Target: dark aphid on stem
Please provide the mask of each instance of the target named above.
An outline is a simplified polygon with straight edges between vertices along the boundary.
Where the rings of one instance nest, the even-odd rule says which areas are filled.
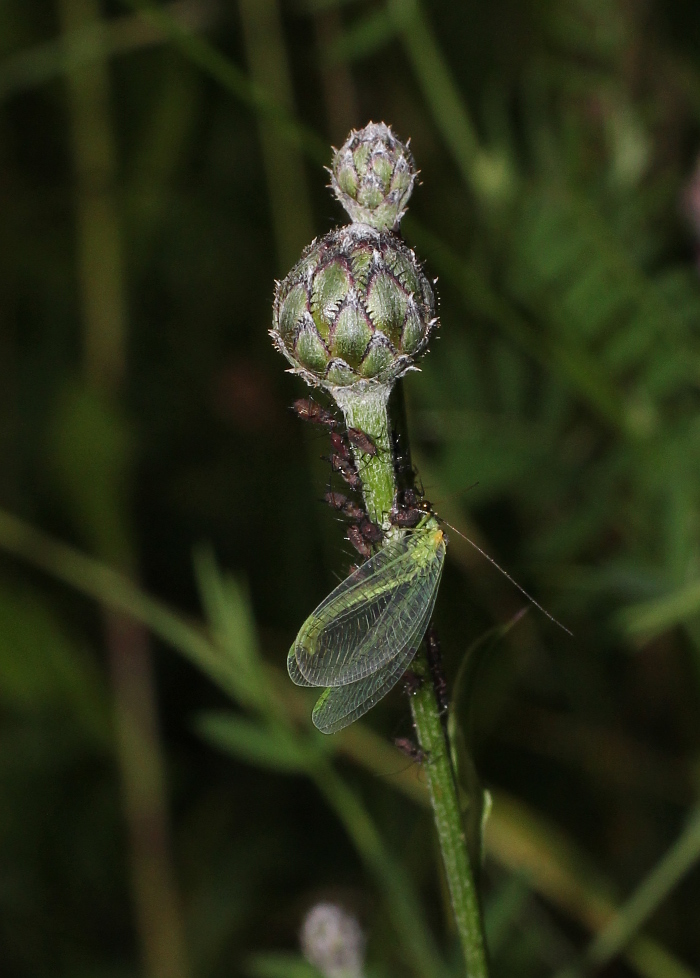
[[[371,555],[371,545],[366,540],[362,534],[358,526],[353,524],[348,527],[347,532],[347,538],[360,555],[367,558]]]
[[[426,634],[426,648],[428,665],[432,680],[440,713],[444,717],[447,713],[449,705],[447,686],[442,663],[441,647],[435,626],[431,623]]]
[[[324,501],[332,508],[338,511],[345,511],[345,507],[350,503],[348,497],[341,493],[329,490],[324,493]]]
[[[346,461],[350,461],[352,457],[350,446],[348,442],[343,435],[338,432],[334,431],[330,435],[333,452]]]
[[[403,679],[403,689],[407,696],[411,696],[415,695],[421,687],[423,680],[422,678],[410,669],[405,672]]]
[[[371,456],[376,456],[377,452],[376,446],[370,436],[359,429],[352,427],[348,427],[347,433],[350,444],[364,454]]]
[[[356,522],[364,521],[368,522],[365,510],[360,506],[343,494],[329,489],[324,495],[324,501],[333,509],[341,513],[351,521]],[[369,541],[373,542],[377,542],[374,537],[374,531],[370,530],[371,536],[364,534]],[[380,535],[378,539],[381,539],[381,530],[377,529]]]
[[[394,741],[395,746],[410,758],[419,764],[423,764],[428,759],[428,755],[421,747],[414,743],[411,739],[403,737],[396,737]]]
[[[349,519],[356,522],[363,520],[366,516],[365,510],[351,500],[348,500],[342,510],[344,515]]]
[[[291,409],[299,419],[315,424],[321,425],[330,428],[337,428],[338,422],[332,412],[322,407],[321,405],[309,398],[300,398],[293,402]]]
[[[417,475],[417,471],[412,464],[409,451],[403,452],[401,445],[401,436],[394,428],[391,432],[392,456],[394,470],[397,481],[401,484],[408,482],[413,482]]]
[[[390,523],[399,528],[410,529],[416,527],[427,514],[432,512],[432,507],[429,501],[422,499],[416,489],[410,488],[398,493],[391,511],[388,515]]]
[[[384,535],[382,529],[376,523],[372,522],[369,518],[365,517],[359,523],[358,528],[364,539],[370,543],[375,544],[381,542]]]
[[[353,489],[357,489],[361,488],[361,482],[359,474],[356,468],[352,462],[341,457],[335,453],[330,456],[330,460],[333,471],[339,473],[346,483]]]

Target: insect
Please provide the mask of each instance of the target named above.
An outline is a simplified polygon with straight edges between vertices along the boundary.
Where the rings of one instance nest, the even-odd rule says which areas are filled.
[[[424,763],[428,757],[426,752],[409,738],[403,737],[398,737],[393,740],[396,747],[413,760],[420,764]]]
[[[393,507],[388,516],[392,525],[402,528],[412,528],[416,526],[425,518],[426,514],[431,512],[431,505],[427,500],[423,500],[414,489],[407,489],[398,494]]]
[[[324,495],[325,502],[332,508],[339,511],[343,511],[350,501],[348,499],[344,494],[329,490]]]
[[[392,540],[340,584],[312,613],[301,628],[288,656],[289,677],[299,686],[325,687],[313,710],[312,719],[317,728],[327,734],[340,730],[363,715],[390,691],[406,672],[419,647],[431,617],[444,564],[447,541],[435,517],[427,514],[424,522],[398,539]]]
[[[363,517],[360,522],[358,528],[364,539],[371,543],[378,543],[382,541],[384,535],[380,526],[373,522],[369,518]]]
[[[370,436],[357,428],[350,427],[347,429],[348,439],[353,447],[358,449],[362,453],[372,457],[376,456],[377,452],[377,448]]]
[[[431,623],[426,634],[426,648],[428,665],[432,680],[440,713],[443,717],[447,715],[449,703],[447,692],[447,685],[442,663],[441,647],[435,627]]]
[[[335,431],[330,434],[332,449],[338,456],[347,461],[351,460],[352,455],[350,446],[343,435]]]
[[[347,532],[347,538],[360,555],[367,558],[371,555],[371,544],[366,540],[358,526],[353,524],[348,527]]]
[[[347,500],[342,510],[343,514],[349,519],[355,521],[362,521],[366,516],[364,509],[351,500]]]
[[[423,679],[409,668],[403,676],[403,689],[407,696],[411,696],[415,695],[421,687]]]
[[[300,398],[293,402],[291,409],[299,419],[315,424],[321,425],[330,428],[337,428],[338,422],[332,413],[310,398]]]
[[[361,480],[358,472],[352,461],[347,460],[335,453],[330,456],[331,467],[334,471],[339,473],[344,480],[353,490],[361,487]]]

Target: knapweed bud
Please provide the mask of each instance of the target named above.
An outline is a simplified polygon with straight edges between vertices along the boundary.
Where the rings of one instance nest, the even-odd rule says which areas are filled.
[[[339,906],[331,903],[319,903],[310,910],[304,921],[301,933],[301,943],[303,952],[308,961],[316,967],[325,978],[362,978],[365,941],[363,933],[356,919]]]
[[[353,222],[367,224],[379,230],[396,230],[403,216],[417,176],[413,158],[407,146],[397,139],[389,127],[383,123],[370,123],[361,130],[353,130],[340,150],[335,151],[331,171],[331,186],[338,199],[349,214]]]
[[[331,391],[356,385],[388,384],[414,367],[415,358],[425,350],[435,324],[433,292],[412,251],[395,235],[378,231],[364,224],[352,224],[317,239],[306,249],[298,263],[276,289],[271,336],[275,344],[293,366],[310,384],[322,386]]]

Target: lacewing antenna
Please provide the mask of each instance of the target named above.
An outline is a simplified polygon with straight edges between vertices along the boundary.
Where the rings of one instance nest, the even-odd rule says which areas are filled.
[[[555,624],[570,636],[573,637],[573,632],[559,621],[540,604],[503,568],[488,554],[462,532],[441,517],[438,519],[468,543],[486,559],[518,589],[528,600],[533,605]]]

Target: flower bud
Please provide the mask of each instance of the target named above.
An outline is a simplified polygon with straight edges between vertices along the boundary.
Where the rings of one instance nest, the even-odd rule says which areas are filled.
[[[361,130],[353,130],[343,146],[335,152],[331,172],[331,187],[353,222],[367,224],[379,230],[396,230],[404,213],[417,176],[413,158],[407,146],[397,139],[388,126],[383,123],[370,123]]]
[[[425,350],[435,324],[433,292],[412,251],[395,235],[378,231],[366,225],[353,224],[330,233],[312,243],[286,278],[276,288],[271,335],[276,346],[308,382],[331,390],[350,387],[358,383],[388,384],[414,367],[414,360]]]

